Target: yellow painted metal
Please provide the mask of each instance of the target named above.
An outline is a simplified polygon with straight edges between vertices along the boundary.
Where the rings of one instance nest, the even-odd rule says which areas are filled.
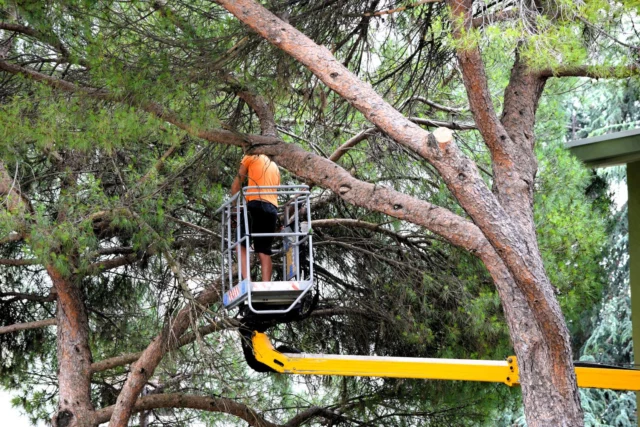
[[[511,356],[505,361],[386,357],[366,356],[349,356],[306,354],[284,354],[276,351],[265,334],[254,332],[252,341],[255,358],[260,362],[271,367],[278,372],[290,374],[383,377],[498,382],[504,383],[510,386],[519,384],[519,374],[516,356]],[[618,369],[586,367],[577,367],[576,371],[578,386],[585,388],[601,388],[621,390],[640,390],[640,370]]]
[[[578,386],[584,388],[598,388],[618,390],[640,391],[640,370],[634,369],[618,369],[606,368],[584,367],[575,367]]]
[[[278,372],[291,374],[357,376],[455,380],[495,382],[502,382],[508,385],[512,385],[518,382],[517,368],[514,357],[511,364],[507,361],[481,361],[469,360],[384,357],[348,356],[305,354],[284,354],[275,350],[266,335],[255,332],[253,338],[253,347],[255,356],[258,361],[269,366]]]

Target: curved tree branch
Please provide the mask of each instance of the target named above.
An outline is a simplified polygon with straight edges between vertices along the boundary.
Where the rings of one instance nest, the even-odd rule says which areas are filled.
[[[435,102],[421,96],[415,96],[410,98],[409,98],[402,103],[398,110],[402,111],[409,104],[413,102],[420,102],[438,110],[454,114],[458,114],[469,111],[468,109],[462,108],[449,107]]]
[[[486,26],[494,24],[500,22],[510,21],[518,18],[519,14],[517,9],[509,9],[476,17],[472,19],[471,24],[474,28],[482,29]]]
[[[49,46],[61,54],[63,58],[59,58],[62,62],[71,60],[71,55],[69,51],[59,38],[59,37],[51,32],[49,35],[27,26],[19,24],[4,22],[0,22],[0,29],[3,30],[15,32],[32,37]],[[89,64],[80,58],[76,63],[88,68]]]
[[[48,296],[44,296],[33,294],[27,294],[23,293],[13,292],[0,293],[0,298],[10,297],[10,299],[3,302],[7,303],[19,300],[25,300],[39,302],[51,302],[55,301],[57,295],[54,289],[52,289]]]
[[[89,265],[87,269],[89,272],[96,273],[106,271],[127,265],[132,264],[139,260],[138,254],[128,254],[122,256],[106,260],[93,263]]]
[[[126,427],[136,401],[142,389],[164,356],[177,342],[187,329],[193,320],[198,318],[209,306],[220,298],[220,282],[216,281],[179,312],[171,321],[167,322],[161,333],[157,336],[141,354],[135,363],[131,366],[129,375],[118,397],[113,414],[110,421],[110,426]],[[175,340],[175,344],[171,340]]]
[[[0,334],[10,333],[23,330],[40,328],[48,326],[53,326],[57,324],[57,320],[54,318],[50,318],[52,319],[47,319],[38,321],[23,323],[16,324],[0,327]]]
[[[336,422],[344,419],[343,416],[327,408],[317,407],[312,407],[300,413],[287,422],[283,427],[297,427],[305,423],[314,418],[318,417],[322,417],[328,420]],[[333,426],[333,423],[329,424]]]
[[[479,128],[475,123],[467,123],[451,122],[436,120],[422,118],[416,117],[408,117],[413,122],[422,125],[433,127],[444,127],[453,130],[474,130]]]
[[[328,161],[336,162],[346,154],[349,150],[375,133],[376,129],[374,128],[367,128],[351,138],[345,142],[339,147],[329,156]]]
[[[243,404],[230,399],[191,395],[176,393],[169,394],[157,394],[140,397],[135,402],[132,412],[139,412],[159,408],[181,408],[202,410],[212,412],[221,412],[233,415],[247,422],[250,426],[259,427],[277,427],[277,424],[268,421],[254,410]],[[104,423],[109,421],[112,417],[118,404],[96,410],[95,417],[95,423]]]
[[[547,69],[539,71],[538,74],[542,77],[558,77],[586,77],[595,79],[626,78],[640,75],[640,66],[635,64],[624,66],[605,66],[591,65],[567,67],[562,67],[555,69]]]

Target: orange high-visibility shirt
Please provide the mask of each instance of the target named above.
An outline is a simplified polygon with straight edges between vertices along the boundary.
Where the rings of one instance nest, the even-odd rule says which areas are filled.
[[[265,155],[245,155],[240,163],[248,169],[248,177],[247,186],[257,186],[261,187],[270,186],[280,186],[280,174],[277,164],[270,159]],[[245,194],[246,201],[259,200],[271,203],[277,207],[278,205],[277,194],[267,195],[257,194],[252,196],[251,193],[259,193],[261,189],[248,189]],[[275,193],[276,189],[264,189],[262,191]]]

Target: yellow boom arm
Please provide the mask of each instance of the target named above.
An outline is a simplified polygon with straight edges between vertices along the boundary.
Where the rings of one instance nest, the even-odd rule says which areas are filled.
[[[252,339],[253,349],[256,360],[281,373],[309,375],[327,375],[406,378],[500,382],[512,386],[520,383],[516,356],[511,356],[505,361],[494,361],[447,359],[328,355],[280,353],[274,349],[268,337],[262,333],[254,332]],[[590,367],[577,367],[576,371],[578,386],[585,388],[599,388],[640,391],[640,370]]]

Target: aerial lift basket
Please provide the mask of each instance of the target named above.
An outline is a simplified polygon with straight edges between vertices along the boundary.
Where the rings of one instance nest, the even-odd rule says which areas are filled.
[[[227,310],[245,304],[251,312],[258,314],[286,314],[299,305],[305,296],[313,288],[313,260],[310,206],[308,185],[288,185],[282,186],[244,187],[242,191],[236,194],[215,212],[221,215],[222,281],[223,305]],[[241,258],[240,245],[246,245],[250,236],[255,237],[274,236],[274,246],[281,248],[273,254],[274,265],[278,265],[277,256],[282,260],[282,280],[265,282],[243,279],[237,261]],[[249,233],[249,218],[246,208],[247,202],[245,196],[250,191],[250,195],[277,195],[279,201],[278,216],[284,226],[276,229],[274,233]],[[249,245],[244,262],[248,266],[253,250]],[[243,226],[245,233],[240,233]]]

